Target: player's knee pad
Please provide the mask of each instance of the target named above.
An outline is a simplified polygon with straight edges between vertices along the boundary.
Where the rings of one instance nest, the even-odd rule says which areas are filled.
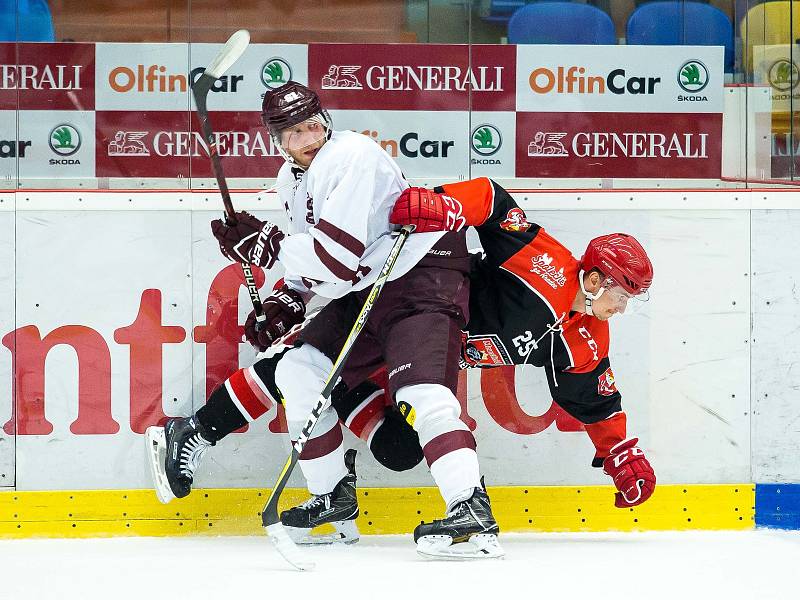
[[[399,413],[391,410],[386,412],[384,420],[372,435],[369,446],[376,460],[385,467],[393,471],[403,471],[411,469],[421,462],[423,458],[423,453],[419,441],[419,437],[417,433]]]
[[[286,414],[288,419],[305,417],[316,402],[332,366],[331,361],[321,352],[309,345],[305,344],[300,347],[291,349],[285,353],[275,367],[275,382],[284,397]]]
[[[424,447],[427,442],[440,435],[459,430],[468,430],[467,426],[459,419],[461,411],[460,404],[454,394],[445,386],[434,384],[420,384],[403,387],[396,393],[396,402],[400,412],[419,434],[420,445]]]
[[[293,438],[299,434],[317,400],[332,367],[331,361],[318,350],[307,344],[286,351],[275,368],[275,383],[282,393],[289,432]],[[338,417],[332,409],[328,408],[321,414],[314,431],[314,437],[331,429],[334,423],[338,423]]]

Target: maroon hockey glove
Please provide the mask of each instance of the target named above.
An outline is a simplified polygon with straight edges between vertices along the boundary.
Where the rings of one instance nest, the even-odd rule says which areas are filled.
[[[232,261],[250,263],[268,269],[273,266],[277,258],[284,235],[278,227],[267,221],[262,221],[246,212],[236,212],[236,225],[231,225],[219,219],[213,220],[211,224],[212,233],[219,243],[222,253]]]
[[[656,476],[649,462],[645,457],[643,451],[637,446],[638,438],[632,438],[623,441],[611,448],[610,454],[603,463],[604,472],[612,478],[618,491],[615,495],[615,507],[624,508],[635,506],[644,502],[652,495],[656,484]]]
[[[303,322],[305,313],[305,302],[299,293],[285,285],[264,300],[263,305],[266,321],[264,327],[259,331],[255,330],[256,320],[254,311],[249,314],[245,324],[245,338],[260,352],[264,351],[294,326]]]
[[[396,202],[390,215],[390,222],[401,225],[414,225],[418,233],[445,231],[460,231],[465,225],[466,221],[462,214],[463,209],[461,203],[452,197],[423,188],[413,187],[404,190]]]

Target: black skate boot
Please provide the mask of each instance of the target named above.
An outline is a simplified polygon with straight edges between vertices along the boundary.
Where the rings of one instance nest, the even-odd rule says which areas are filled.
[[[356,543],[359,539],[359,533],[355,521],[359,514],[356,492],[355,450],[351,449],[345,453],[345,464],[349,473],[335,487],[331,493],[314,496],[302,504],[281,513],[280,519],[295,543],[299,545],[308,545],[342,543]],[[336,533],[325,535],[311,535],[311,530],[328,522],[334,527]]]
[[[214,444],[208,441],[204,429],[195,416],[169,419],[164,427],[149,427],[146,431],[146,440],[151,473],[158,498],[161,502],[166,504],[175,498],[182,498],[190,494],[194,473],[205,451]]]
[[[499,558],[505,555],[497,539],[499,528],[492,514],[489,497],[483,488],[475,488],[471,498],[456,503],[450,510],[444,519],[418,525],[415,529],[414,536],[418,553],[428,558],[445,559],[464,559]]]

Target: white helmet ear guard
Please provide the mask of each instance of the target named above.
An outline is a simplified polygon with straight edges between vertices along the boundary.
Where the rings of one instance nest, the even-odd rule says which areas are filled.
[[[594,316],[592,305],[594,301],[600,298],[605,291],[605,287],[601,286],[597,293],[594,294],[586,290],[583,280],[585,271],[581,269],[578,276],[580,288],[585,297],[585,314]]]

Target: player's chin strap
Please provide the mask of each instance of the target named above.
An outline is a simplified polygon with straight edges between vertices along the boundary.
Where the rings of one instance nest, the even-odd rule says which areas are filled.
[[[584,277],[584,271],[582,268],[579,273],[579,282],[581,290],[585,297],[585,314],[592,316],[595,316],[593,310],[593,302],[601,297],[605,291],[605,287],[601,286],[597,293],[593,294],[585,289],[583,281]]]

